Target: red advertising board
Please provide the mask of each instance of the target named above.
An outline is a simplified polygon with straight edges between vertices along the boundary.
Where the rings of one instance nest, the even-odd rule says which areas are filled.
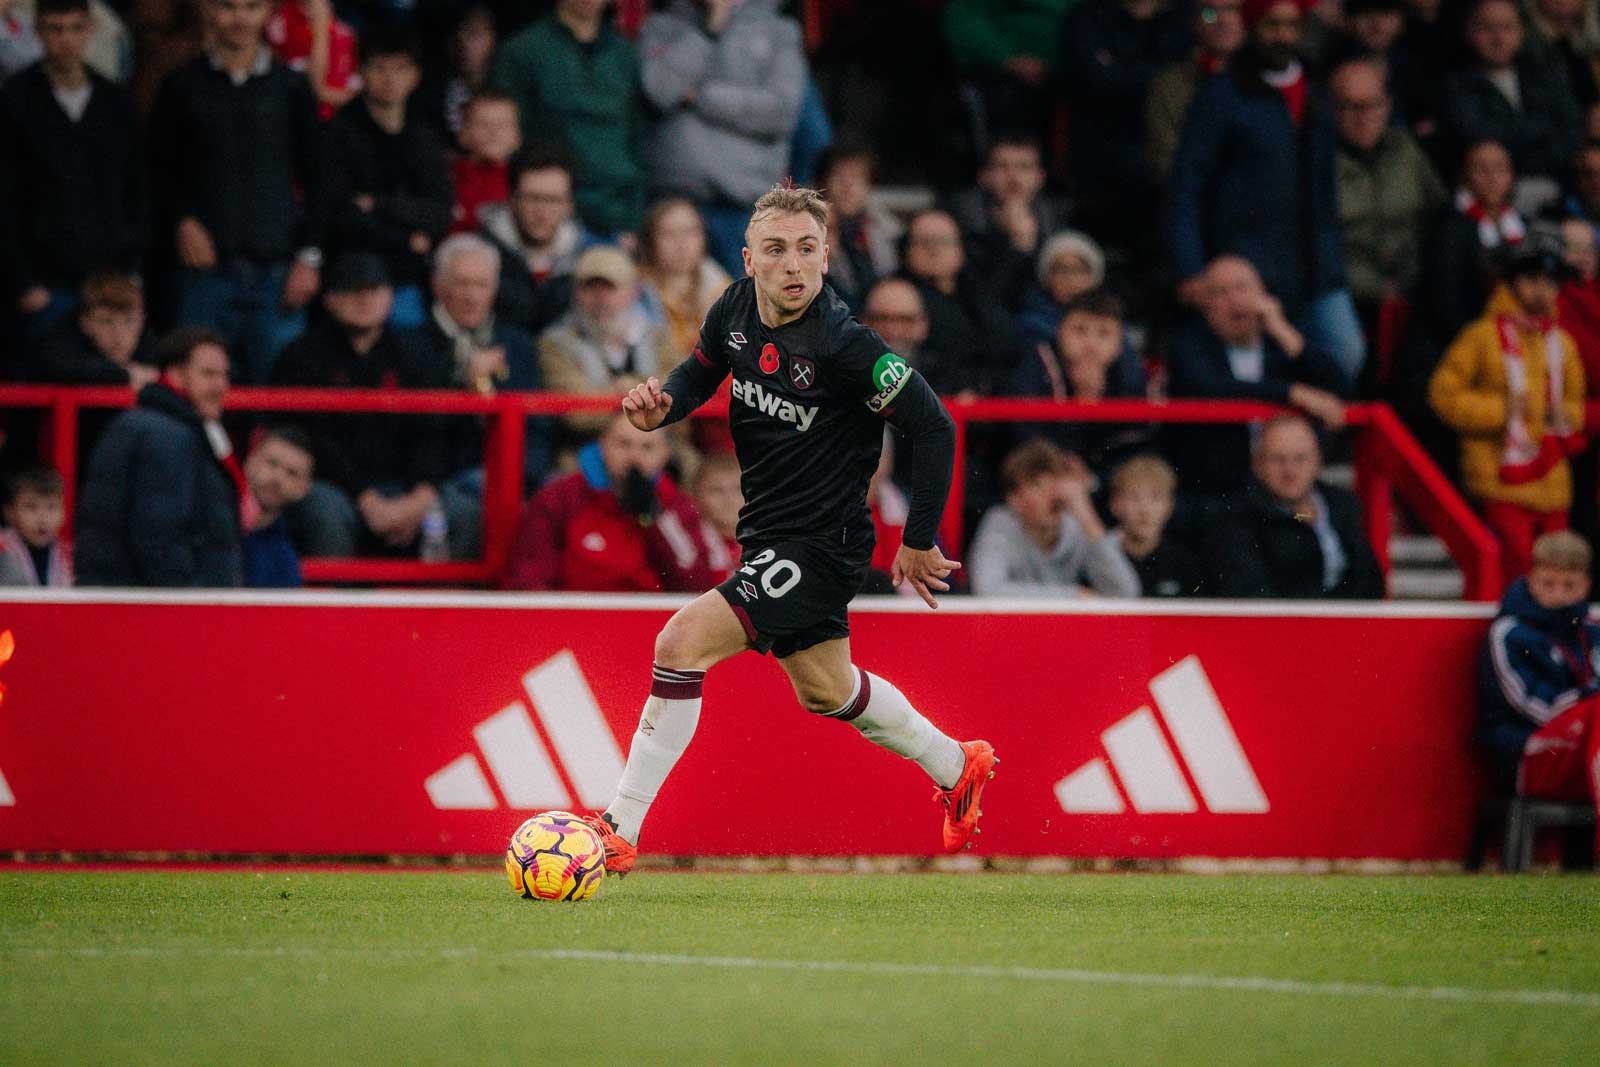
[[[339,854],[496,852],[531,809],[602,807],[611,794],[648,685],[653,637],[675,603],[668,598],[317,595],[220,598],[137,596],[94,600],[63,594],[49,600],[0,600],[0,628],[14,632],[17,654],[0,672],[0,850]],[[1055,608],[949,600],[937,614],[907,602],[862,603],[852,615],[855,661],[892,681],[953,736],[989,738],[1004,761],[984,800],[982,852],[1006,855],[1454,859],[1464,852],[1477,785],[1470,743],[1474,660],[1488,617],[1478,607],[1345,609],[1333,614],[1297,605]],[[863,741],[850,726],[801,712],[777,664],[747,653],[710,673],[698,736],[658,799],[642,842],[647,851],[677,854],[928,854],[937,850],[939,814],[920,769]]]

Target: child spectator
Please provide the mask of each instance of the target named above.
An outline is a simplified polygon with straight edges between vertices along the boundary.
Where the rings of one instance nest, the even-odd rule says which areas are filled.
[[[708,547],[712,584],[720,583],[730,573],[740,557],[741,549],[737,539],[738,516],[744,504],[741,486],[741,469],[735,455],[730,452],[719,452],[705,456],[691,482],[691,491],[695,505],[702,518],[703,528],[702,535]]]
[[[505,205],[509,197],[508,174],[510,161],[522,145],[516,102],[508,95],[494,90],[486,90],[473,97],[466,107],[459,140],[465,153],[452,164],[452,181],[456,192],[451,233],[475,231],[480,223],[479,208],[491,204]]]
[[[1138,575],[1144,597],[1178,597],[1203,595],[1206,585],[1204,570],[1196,556],[1174,538],[1164,535],[1173,511],[1178,478],[1170,463],[1158,456],[1144,452],[1123,462],[1111,477],[1110,510],[1119,522],[1112,534]]]
[[[293,426],[274,426],[259,432],[242,469],[248,490],[244,500],[244,535],[242,543],[244,586],[252,588],[296,588],[303,584],[299,557],[290,540],[285,510],[304,499],[311,489],[314,462],[312,441],[305,431]]]
[[[1143,364],[1125,341],[1122,302],[1105,289],[1091,289],[1068,300],[1053,346],[1039,342],[1025,357],[1013,379],[1013,394],[1057,400],[1098,401],[1109,398],[1145,398],[1147,382]],[[1085,458],[1092,470],[1102,471],[1118,452],[1126,452],[1132,445],[1146,443],[1147,432],[1109,423],[1056,423],[1019,425],[1018,440],[1039,435]]]
[[[1600,794],[1600,733],[1597,729],[1595,695],[1600,692],[1600,627],[1590,620],[1589,592],[1592,549],[1587,541],[1568,530],[1542,535],[1532,548],[1532,572],[1510,584],[1479,659],[1478,740],[1502,791],[1549,799],[1594,801]]]
[[[1566,269],[1558,252],[1535,241],[1519,250],[1508,271],[1508,284],[1491,299],[1487,314],[1460,334],[1431,378],[1427,400],[1441,419],[1459,434],[1462,476],[1469,495],[1481,504],[1485,520],[1502,541],[1502,577],[1508,582],[1527,573],[1536,536],[1567,528],[1573,490],[1567,457],[1581,449],[1584,414],[1584,375],[1574,341],[1555,321],[1560,283]]]
[[[55,469],[40,465],[22,468],[7,480],[7,500],[4,507],[5,528],[0,529],[0,586],[35,586],[68,587],[74,584],[69,546],[59,540],[65,517],[63,477]]]
[[[29,359],[28,376],[39,382],[75,385],[130,385],[135,391],[155,380],[154,347],[145,331],[146,318],[142,288],[134,277],[103,272],[88,277],[77,314],[58,326],[42,340]]]
[[[1005,502],[984,515],[968,553],[973,593],[980,596],[1073,596],[1086,587],[1103,596],[1138,597],[1140,579],[1115,538],[1109,537],[1090,499],[1091,476],[1082,461],[1044,440],[1031,440],[1012,451],[1000,468]]]

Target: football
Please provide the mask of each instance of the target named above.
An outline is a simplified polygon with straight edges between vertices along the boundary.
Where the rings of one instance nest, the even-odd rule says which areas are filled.
[[[528,818],[512,835],[506,855],[505,867],[512,888],[526,899],[578,901],[592,897],[605,875],[603,844],[599,836],[575,814],[561,811],[550,811]]]

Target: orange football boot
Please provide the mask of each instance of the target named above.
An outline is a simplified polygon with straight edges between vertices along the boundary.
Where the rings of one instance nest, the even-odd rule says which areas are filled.
[[[596,813],[581,820],[600,836],[605,853],[605,867],[608,874],[622,877],[631,871],[637,858],[637,848],[618,834],[614,826],[604,818],[603,814]]]
[[[944,806],[943,846],[946,853],[955,853],[969,847],[972,836],[978,832],[976,824],[982,813],[978,805],[985,783],[994,777],[994,767],[999,763],[990,744],[982,739],[960,743],[967,759],[964,770],[954,787],[949,790],[937,790],[933,798]]]

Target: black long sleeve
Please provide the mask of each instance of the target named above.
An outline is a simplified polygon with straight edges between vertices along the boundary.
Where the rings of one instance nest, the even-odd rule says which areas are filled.
[[[952,478],[955,450],[955,426],[952,417],[920,374],[913,372],[885,419],[900,433],[914,442],[910,513],[904,529],[903,544],[913,549],[924,550],[933,547],[939,522],[943,514]]]
[[[728,373],[727,366],[710,362],[700,355],[701,348],[697,347],[695,355],[683,361],[671,372],[662,388],[664,393],[672,398],[672,404],[661,426],[665,427],[685,418],[713,396]]]

